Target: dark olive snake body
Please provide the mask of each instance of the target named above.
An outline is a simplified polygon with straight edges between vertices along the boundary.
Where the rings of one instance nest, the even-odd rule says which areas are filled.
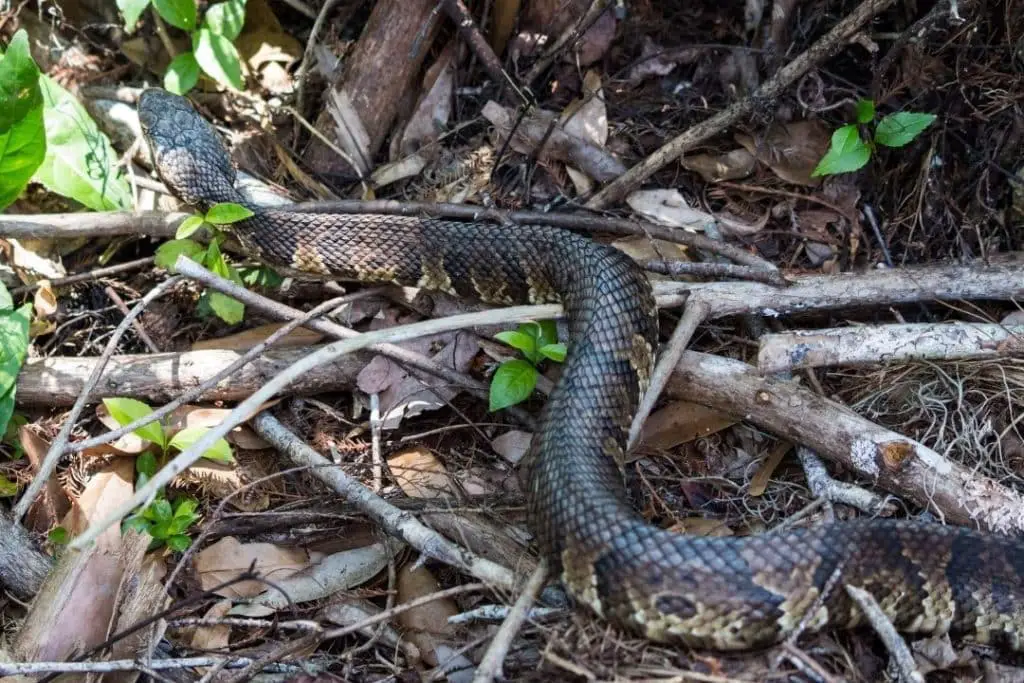
[[[562,377],[548,398],[524,469],[531,523],[540,547],[574,597],[608,620],[654,640],[729,651],[765,646],[797,632],[860,625],[864,620],[842,586],[866,588],[902,632],[927,634],[949,633],[1006,649],[1024,649],[1024,544],[1018,539],[939,525],[881,520],[868,520],[745,537],[705,538],[672,533],[650,525],[628,505],[619,465],[627,433],[652,367],[657,338],[657,314],[645,274],[624,253],[563,230],[541,226],[499,226],[411,217],[308,213],[250,207],[256,215],[233,227],[236,235],[253,256],[271,264],[323,276],[419,286],[495,303],[562,301],[572,335]],[[162,180],[180,199],[203,210],[219,202],[248,203],[234,187],[235,173],[218,133],[183,98],[150,88],[139,99],[140,118]]]

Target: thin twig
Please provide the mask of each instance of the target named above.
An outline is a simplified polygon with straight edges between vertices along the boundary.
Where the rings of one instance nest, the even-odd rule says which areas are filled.
[[[844,584],[844,588],[853,601],[859,606],[867,619],[886,647],[892,657],[891,662],[896,666],[901,683],[924,683],[925,679],[917,669],[911,651],[892,623],[873,596],[868,591],[855,586]]]
[[[290,321],[254,346],[232,363],[199,384],[153,412],[117,429],[92,438],[72,443],[67,446],[64,453],[76,453],[114,441],[146,425],[161,419],[186,403],[199,397],[223,380],[262,355],[264,351],[297,328],[319,317],[350,300],[349,297],[340,297],[322,303],[310,311]]]
[[[138,320],[132,320],[131,325],[133,329],[151,353],[157,354],[161,352],[145,330],[141,325]],[[104,292],[123,315],[127,316],[131,312],[126,304],[111,286],[104,287]]]
[[[52,288],[56,288],[122,274],[145,267],[153,263],[155,257],[147,257],[111,266],[94,269],[86,272],[47,281]],[[14,288],[9,291],[14,296],[28,293],[38,288],[43,281]]]
[[[502,666],[513,641],[519,632],[529,613],[530,608],[544,584],[549,571],[546,560],[542,559],[532,574],[488,647],[474,676],[473,683],[490,683],[497,678],[503,677]]]
[[[14,507],[13,512],[15,519],[20,521],[51,477],[66,448],[68,440],[81,412],[89,402],[90,393],[100,379],[107,362],[113,354],[120,340],[137,316],[142,313],[149,304],[181,281],[181,277],[172,277],[155,287],[143,297],[115,329],[110,338],[105,349],[76,402],[67,416],[57,436],[52,443],[34,478],[22,497]]]

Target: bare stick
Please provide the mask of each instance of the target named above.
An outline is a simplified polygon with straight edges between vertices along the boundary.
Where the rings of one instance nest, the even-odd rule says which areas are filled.
[[[97,673],[125,671],[188,669],[198,667],[208,667],[227,662],[228,668],[237,668],[248,665],[253,659],[242,657],[234,657],[228,658],[211,656],[174,659],[155,659],[144,661],[133,659],[92,662],[6,662],[0,663],[0,676],[33,675],[48,673]],[[288,667],[288,670],[295,671],[297,667]]]
[[[57,278],[49,281],[50,286],[55,288],[117,275],[143,268],[153,263],[154,257],[147,257],[110,266],[98,268],[85,272],[61,278]],[[36,283],[14,288],[9,291],[13,295],[19,295],[35,290],[41,283]]]
[[[139,234],[163,237],[173,237],[179,224],[190,214],[178,212],[147,211],[135,212],[121,211],[117,212],[101,212],[0,216],[0,236],[16,238],[45,238],[108,237]]]
[[[252,426],[261,437],[292,459],[295,464],[309,467],[312,474],[328,485],[347,501],[365,514],[389,534],[404,541],[424,555],[457,568],[491,585],[506,589],[514,588],[515,576],[512,571],[456,545],[422,523],[414,516],[388,503],[306,444],[271,415],[263,413],[252,420]]]
[[[749,96],[734,103],[718,114],[695,125],[664,145],[592,197],[587,204],[587,208],[603,208],[618,201],[656,172],[689,151],[730,127],[752,112],[759,104],[774,100],[808,71],[838,53],[856,33],[874,17],[891,7],[896,0],[866,0],[804,52],[784,67]]]
[[[503,678],[502,665],[512,643],[528,616],[530,608],[544,584],[548,574],[547,560],[542,559],[530,577],[487,649],[473,679],[473,683],[490,683],[497,678]]]
[[[301,317],[290,321],[244,353],[238,359],[165,405],[147,415],[117,429],[94,438],[69,445],[65,452],[79,452],[95,446],[114,441],[149,423],[161,419],[189,401],[196,399],[217,385],[223,379],[233,374],[258,358],[272,345],[301,325],[326,313],[343,304],[346,297],[340,297],[322,303]]]
[[[676,327],[670,340],[658,361],[631,425],[628,439],[627,452],[635,445],[647,418],[656,403],[683,353],[700,324],[704,322],[712,308],[699,296],[693,298],[687,303],[682,317]]]
[[[468,9],[461,0],[440,0],[442,8],[457,27],[460,34],[470,48],[480,61],[490,77],[496,84],[508,87],[523,104],[529,102],[513,78],[503,68],[500,60],[481,33]]]
[[[901,683],[924,683],[925,679],[917,669],[911,651],[892,623],[873,596],[866,590],[850,585],[843,586],[850,597],[860,608],[869,622],[884,644],[892,657],[891,662],[896,666]]]
[[[240,301],[256,309],[282,319],[292,319],[303,316],[302,312],[269,299],[216,275],[193,261],[180,258],[176,270],[181,274]],[[479,397],[487,398],[489,394],[488,386],[422,355],[393,344],[385,343],[371,346],[369,350],[388,357],[408,367],[444,380],[462,388]],[[308,322],[304,327],[321,332],[335,339],[351,339],[359,337],[361,333],[328,321],[321,320]],[[532,421],[520,410],[511,414],[527,425]]]
[[[907,361],[916,359],[939,360],[960,360],[1004,357],[1024,354],[1024,326],[954,322],[943,323],[858,326],[807,331],[801,330],[761,336],[757,367],[765,374],[826,366],[849,366]]]
[[[213,443],[250,417],[262,403],[276,395],[304,374],[345,355],[385,340],[395,342],[453,330],[468,326],[513,321],[535,320],[538,309],[543,311],[543,317],[558,317],[562,307],[555,305],[517,307],[455,316],[365,333],[354,339],[341,340],[325,346],[295,362],[237,405],[220,424],[212,428],[191,447],[183,451],[154,475],[146,485],[138,489],[132,499],[124,503],[75,539],[68,547],[80,549],[91,543],[107,527],[118,522],[135,508],[147,504],[160,488],[166,485],[176,476],[196,462]],[[190,260],[183,256],[178,257],[176,269]]]
[[[884,489],[902,496],[952,522],[980,527],[1003,533],[1018,533],[1024,529],[1024,497],[994,481],[949,460],[918,442],[874,424],[840,404],[819,396],[794,382],[761,376],[753,367],[739,361],[688,351],[683,356],[667,387],[670,395],[706,405],[743,418],[778,436],[813,449],[819,455],[848,468]]]
[[[180,281],[181,277],[172,277],[155,287],[143,297],[115,329],[109,340],[105,349],[77,400],[65,420],[26,492],[14,507],[13,512],[15,519],[20,521],[48,481],[63,454],[72,430],[85,406],[89,403],[91,391],[99,380],[107,362],[113,354],[121,338],[138,315],[154,300],[158,298]]]
[[[828,473],[821,459],[812,450],[800,445],[797,449],[797,455],[801,462],[809,488],[815,497],[829,502],[849,505],[863,512],[873,515],[879,514],[885,516],[891,515],[895,510],[887,497],[879,495],[862,487],[834,479]]]

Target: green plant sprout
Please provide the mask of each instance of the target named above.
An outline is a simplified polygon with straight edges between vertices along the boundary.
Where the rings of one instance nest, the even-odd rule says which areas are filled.
[[[537,322],[528,322],[521,325],[514,331],[505,331],[496,335],[497,339],[520,351],[524,358],[507,360],[500,365],[495,372],[491,382],[489,394],[489,407],[492,412],[520,403],[530,396],[534,389],[539,375],[538,367],[545,359],[560,363],[564,361],[566,354],[566,344],[557,342],[557,328],[553,320]]]
[[[867,128],[876,118],[875,104],[872,100],[862,99],[856,104],[856,123],[842,126],[833,133],[829,149],[812,172],[812,177],[841,174],[856,171],[865,166],[879,145],[894,148],[903,147],[919,136],[937,117],[932,114],[909,112],[898,112],[884,116],[875,126],[872,134]],[[865,129],[862,136],[861,125]]]

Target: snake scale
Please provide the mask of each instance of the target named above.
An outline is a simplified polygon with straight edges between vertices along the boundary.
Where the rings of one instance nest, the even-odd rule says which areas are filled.
[[[658,329],[655,303],[646,276],[624,253],[576,234],[544,226],[501,226],[410,217],[313,213],[252,207],[235,188],[235,171],[221,138],[185,98],[150,88],[139,98],[139,116],[161,179],[178,198],[202,211],[221,201],[247,205],[255,214],[232,228],[243,247],[268,264],[323,276],[418,286],[499,304],[562,301],[568,318],[571,340],[563,372],[541,413],[533,445],[523,467],[531,524],[539,545],[574,598],[604,618],[653,640],[723,651],[764,647],[797,632],[857,626],[865,620],[842,586],[853,585],[868,590],[900,631],[918,634],[949,633],[1004,649],[1024,650],[1024,544],[1021,540],[941,525],[887,520],[865,520],[743,537],[708,538],[672,533],[651,525],[629,506],[620,467],[627,432],[653,365]]]

